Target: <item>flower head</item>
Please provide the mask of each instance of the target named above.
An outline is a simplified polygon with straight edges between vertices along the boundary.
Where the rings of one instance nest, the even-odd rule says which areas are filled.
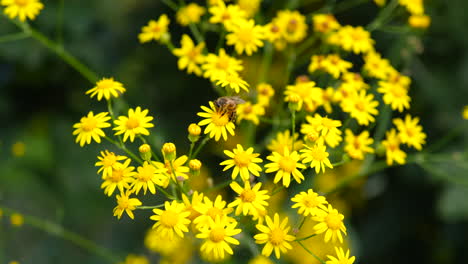
[[[231,255],[233,254],[232,247],[228,244],[239,245],[239,241],[233,237],[241,232],[241,229],[236,229],[237,222],[227,222],[223,220],[218,216],[214,220],[210,218],[209,220],[209,224],[205,226],[200,229],[200,233],[196,235],[197,238],[204,239],[204,241],[200,249],[203,252],[207,254],[212,254],[215,259],[224,259],[225,252]]]
[[[90,144],[92,139],[98,143],[102,142],[101,141],[100,137],[104,137],[106,133],[101,129],[112,126],[107,122],[112,117],[108,116],[108,112],[104,112],[94,115],[92,111],[90,111],[87,116],[81,118],[79,123],[74,124],[73,127],[74,128],[73,135],[78,135],[76,139],[76,143],[80,142],[79,143],[82,148],[86,144]]]
[[[133,192],[138,195],[138,194],[143,187],[144,195],[148,189],[152,194],[156,194],[155,184],[161,186],[163,185],[163,181],[166,177],[161,173],[164,173],[168,170],[164,169],[158,169],[154,166],[146,161],[145,161],[142,166],[137,167],[137,172],[135,176],[135,181],[133,182],[131,187]]]
[[[227,7],[224,1],[216,1],[216,4],[209,8],[209,12],[213,15],[210,17],[209,22],[214,24],[219,23],[223,23],[224,27],[228,29],[232,26],[233,22],[239,19],[243,19],[247,17],[245,12],[237,5],[228,5]]]
[[[211,53],[207,54],[204,63],[201,68],[205,71],[203,75],[204,78],[208,78],[212,81],[223,79],[229,75],[238,76],[239,72],[243,70],[242,61],[228,55],[227,54],[224,49],[220,49],[218,55]]]
[[[136,207],[140,206],[143,204],[136,198],[131,198],[129,197],[131,193],[132,192],[126,191],[125,193],[117,194],[116,197],[117,201],[117,205],[113,210],[114,216],[117,216],[119,220],[124,212],[126,212],[128,216],[132,219],[134,219],[134,215],[132,211],[136,209]]]
[[[271,197],[267,193],[268,191],[264,190],[260,190],[262,183],[255,184],[252,189],[249,181],[244,181],[244,187],[242,187],[236,182],[231,182],[230,186],[239,196],[232,202],[227,207],[236,207],[235,214],[237,215],[241,214],[245,215],[249,214],[254,216],[258,216],[260,212],[266,210],[266,206],[268,206],[267,200]]]
[[[327,33],[334,30],[339,29],[340,25],[336,19],[332,14],[317,14],[312,17],[313,23],[314,31],[322,33]]]
[[[200,65],[204,62],[205,57],[202,53],[205,46],[205,44],[201,43],[195,46],[194,42],[188,35],[184,34],[181,39],[181,47],[173,49],[173,54],[178,57],[178,69],[182,70],[186,69],[189,74],[193,73],[198,76],[201,76],[202,72]]]
[[[284,253],[288,250],[292,249],[290,242],[296,238],[293,236],[288,234],[290,228],[288,225],[288,217],[286,217],[280,222],[279,214],[275,213],[273,220],[267,215],[265,218],[266,225],[257,224],[256,227],[261,233],[254,236],[255,242],[258,244],[266,244],[262,250],[262,255],[269,257],[274,250],[277,259],[281,258],[280,257],[280,252]]]
[[[305,17],[297,11],[286,10],[282,10],[278,12],[275,21],[280,28],[281,36],[289,43],[296,43],[302,41],[306,37],[308,28]]]
[[[305,146],[305,148],[301,150],[303,159],[302,162],[305,163],[309,163],[310,161],[310,166],[311,168],[315,168],[315,171],[317,174],[321,172],[319,171],[325,172],[325,166],[330,167],[328,168],[333,168],[333,166],[328,158],[329,154],[326,150],[326,146],[320,143],[316,143],[313,147]]]
[[[153,162],[154,165],[159,169],[163,169],[169,176],[162,179],[162,185],[165,189],[169,184],[171,177],[173,181],[177,181],[183,179],[187,179],[189,178],[188,173],[190,171],[189,167],[183,165],[187,162],[188,158],[185,154],[171,161],[167,160],[164,161],[164,163],[160,162]]]
[[[411,147],[413,147],[420,151],[422,149],[422,145],[425,144],[426,134],[421,130],[423,130],[422,126],[418,124],[420,119],[417,117],[412,118],[410,115],[406,115],[404,120],[399,118],[393,120],[393,122],[396,126],[398,131],[398,136],[402,143],[406,144]]]
[[[350,113],[351,117],[357,120],[360,125],[369,125],[369,123],[375,121],[374,115],[378,115],[378,110],[375,108],[379,105],[378,101],[375,101],[373,94],[366,94],[367,91],[361,90],[358,92],[354,92],[350,97],[343,100],[341,106],[344,112]]]
[[[327,209],[326,204],[328,204],[325,197],[321,196],[316,193],[311,189],[306,192],[301,192],[294,196],[291,200],[296,204],[293,204],[292,208],[298,208],[298,213],[304,216],[316,216],[324,214],[324,211]]]
[[[374,153],[373,148],[369,146],[372,145],[374,141],[373,139],[369,137],[369,132],[366,130],[362,132],[362,133],[358,135],[354,135],[350,129],[346,129],[345,133],[346,137],[345,136],[346,145],[344,149],[349,156],[354,159],[363,160],[366,153]]]
[[[204,197],[203,203],[199,203],[196,205],[194,205],[194,209],[201,215],[194,220],[194,224],[199,228],[209,225],[210,221],[208,220],[216,220],[217,217],[219,217],[221,221],[232,222],[236,221],[232,217],[228,216],[233,210],[233,208],[227,207],[227,203],[223,199],[221,195],[219,195],[215,198],[215,202],[211,201],[208,197]]]
[[[391,129],[391,130],[386,132],[386,138],[382,143],[386,150],[386,160],[388,165],[393,165],[394,161],[399,164],[404,164],[406,159],[406,153],[401,150],[400,147],[401,141],[397,134],[395,129]]]
[[[324,142],[331,147],[336,147],[342,140],[342,131],[337,128],[342,126],[341,121],[328,118],[329,117],[323,117],[319,114],[316,113],[313,117],[311,116],[306,116],[307,123],[302,123],[300,132],[305,135],[316,132],[322,141],[318,142]]]
[[[358,27],[353,27],[348,25],[338,29],[337,31],[330,34],[327,40],[330,44],[339,46],[346,51],[351,51],[356,54],[365,53],[373,50],[374,40],[371,40],[370,33],[360,26]]]
[[[258,125],[260,121],[258,116],[262,116],[265,114],[265,110],[263,106],[259,104],[253,104],[250,102],[246,102],[237,106],[237,122],[241,122],[243,120],[247,120],[252,122],[256,125]]]
[[[297,151],[290,152],[287,148],[284,148],[283,154],[281,154],[274,152],[266,158],[272,162],[265,165],[266,173],[276,172],[274,183],[278,183],[282,178],[282,183],[286,188],[289,187],[291,180],[291,175],[299,184],[304,178],[303,174],[299,170],[307,167],[299,162],[300,158],[301,158]]]
[[[464,107],[462,115],[464,119],[468,120],[468,105]]]
[[[355,260],[355,257],[353,256],[349,257],[350,254],[349,249],[346,251],[346,255],[341,247],[335,247],[336,254],[337,258],[333,256],[329,255],[328,254],[328,258],[331,260],[326,261],[326,264],[353,264]]]
[[[329,204],[327,209],[324,214],[321,214],[312,218],[312,219],[320,223],[318,223],[313,227],[317,234],[325,233],[324,240],[326,244],[331,239],[333,243],[338,239],[342,244],[343,242],[342,232],[346,235],[346,228],[343,222],[344,216],[341,214]]]
[[[404,109],[409,109],[410,105],[411,98],[408,94],[408,90],[406,87],[390,82],[384,81],[380,81],[379,84],[378,92],[383,94],[383,99],[384,103],[391,106],[392,110],[397,110],[402,113]]]
[[[126,90],[123,86],[123,84],[114,80],[113,78],[103,78],[103,79],[97,82],[95,87],[94,87],[86,92],[86,94],[91,94],[90,97],[93,98],[97,93],[97,98],[99,102],[103,96],[106,100],[110,100],[112,96],[116,98],[120,96],[120,94],[124,93]]]
[[[257,51],[259,47],[263,47],[263,39],[265,39],[264,31],[263,27],[255,24],[254,20],[237,19],[233,24],[233,26],[228,29],[230,33],[226,37],[227,45],[234,45],[235,50],[238,54],[242,54],[245,52],[249,57],[252,53]]]
[[[190,222],[188,218],[190,212],[186,211],[183,203],[180,203],[174,200],[173,202],[166,201],[164,205],[164,210],[158,209],[153,209],[154,215],[150,217],[151,220],[155,220],[156,222],[153,226],[157,231],[161,233],[162,237],[172,239],[175,234],[181,238],[185,237],[183,233],[189,231],[187,227]]]
[[[288,129],[284,131],[280,132],[277,133],[275,138],[271,140],[271,141],[267,146],[268,150],[272,152],[276,152],[284,156],[284,152],[285,148],[290,152],[292,152],[292,146],[293,138],[291,137],[291,133]],[[299,150],[303,146],[303,142],[302,140],[298,140],[299,134],[295,133],[294,136],[294,150]]]
[[[431,23],[431,18],[427,15],[412,15],[408,18],[408,22],[411,27],[421,29],[425,29],[429,27]]]
[[[241,89],[246,91],[247,92],[249,91],[248,86],[249,88],[249,84],[245,81],[237,74],[229,74],[225,75],[219,75],[213,79],[217,80],[216,85],[221,85],[219,86],[224,87],[228,86],[231,89],[235,91],[235,93],[239,93]]]
[[[424,9],[423,0],[399,0],[399,4],[406,7],[409,12],[414,15],[421,15],[424,13]]]
[[[114,130],[117,130],[116,135],[124,134],[123,140],[125,143],[129,137],[132,143],[137,135],[149,135],[150,133],[147,128],[155,127],[150,122],[154,118],[151,116],[147,116],[148,110],[146,109],[142,111],[140,107],[135,108],[137,109],[128,109],[128,116],[119,116],[117,120],[114,121],[115,126]]]
[[[224,152],[230,159],[224,161],[219,164],[221,165],[225,165],[224,171],[234,167],[232,174],[232,179],[235,180],[239,174],[244,182],[250,180],[250,173],[258,177],[260,176],[259,172],[263,169],[255,163],[261,163],[263,160],[257,157],[261,154],[253,153],[254,149],[252,147],[245,150],[243,148],[239,143],[237,146],[233,151],[225,150]]]
[[[103,177],[104,178],[111,174],[113,169],[119,162],[119,161],[127,159],[127,156],[117,155],[116,154],[107,150],[100,152],[101,156],[98,156],[99,161],[95,163],[95,166],[101,166],[101,167],[98,171],[98,173],[103,172],[102,178]]]
[[[210,108],[203,106],[200,107],[206,112],[200,112],[196,114],[204,118],[205,118],[197,124],[200,126],[207,126],[204,130],[204,134],[209,134],[210,138],[214,137],[217,142],[222,136],[224,140],[227,140],[227,132],[232,135],[234,135],[234,131],[235,127],[234,123],[230,121],[229,114],[221,111],[215,107],[214,103],[209,101]]]
[[[164,40],[165,35],[169,34],[168,33],[168,26],[170,22],[170,21],[167,16],[167,15],[164,14],[159,17],[157,21],[153,20],[150,20],[148,24],[142,28],[142,31],[138,36],[140,43],[144,43],[153,40],[153,39],[157,41]]]
[[[4,12],[9,18],[13,19],[17,16],[21,21],[25,22],[27,18],[34,21],[35,18],[43,8],[45,6],[38,0],[2,0],[0,4],[7,7],[4,10]]]
[[[123,163],[116,163],[112,169],[112,173],[103,178],[104,182],[101,185],[101,189],[104,189],[104,193],[111,196],[117,187],[122,194],[131,187],[130,186],[134,180],[133,176],[136,174],[133,166],[129,166],[131,161],[132,160],[128,159]]]
[[[257,104],[265,107],[269,106],[270,100],[274,95],[275,93],[275,91],[271,85],[266,83],[261,83],[256,86],[257,92]]]
[[[189,25],[191,23],[196,23],[200,22],[200,20],[201,16],[207,11],[204,7],[200,6],[195,3],[191,3],[187,5],[182,7],[177,11],[176,16],[177,22],[182,25],[185,26]]]

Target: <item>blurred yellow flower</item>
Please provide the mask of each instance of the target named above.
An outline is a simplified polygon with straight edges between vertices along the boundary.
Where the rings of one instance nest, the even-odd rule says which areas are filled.
[[[12,154],[16,157],[21,157],[25,155],[26,150],[26,146],[24,142],[20,141],[18,141],[13,144],[11,148]]]
[[[429,27],[431,23],[431,18],[427,15],[412,15],[408,18],[408,22],[411,27],[416,28],[425,29]]]
[[[21,227],[24,223],[24,218],[22,214],[16,213],[12,213],[10,217],[10,222],[13,226],[17,227]]]
[[[150,41],[154,39],[154,40],[158,41],[160,40],[164,41],[168,34],[168,26],[170,22],[170,21],[167,16],[167,15],[164,14],[159,17],[157,21],[153,20],[150,20],[146,26],[142,27],[142,31],[138,36],[140,43],[145,43]]]
[[[1,0],[1,5],[5,6],[4,12],[9,18],[13,19],[17,17],[23,22],[27,19],[34,20],[35,18],[43,8],[45,6],[38,0]]]
[[[347,254],[344,253],[343,248],[339,247],[335,247],[336,254],[337,258],[333,256],[329,255],[328,254],[328,258],[331,260],[326,261],[326,264],[353,264],[355,260],[355,257],[353,256],[349,257],[350,251],[349,253],[349,248],[346,253]]]
[[[255,24],[254,20],[236,19],[233,24],[228,30],[230,33],[226,37],[227,45],[233,45],[237,53],[241,55],[245,52],[249,57],[253,53],[257,51],[259,47],[263,47],[263,39],[265,39],[264,31],[263,27]]]
[[[176,16],[177,22],[182,25],[185,26],[189,25],[191,23],[196,23],[200,22],[200,20],[201,16],[207,11],[204,7],[200,6],[195,3],[191,3],[187,5],[182,7],[177,11]]]
[[[119,220],[124,212],[126,212],[128,216],[132,219],[134,219],[134,215],[133,212],[137,207],[142,205],[141,201],[139,199],[135,198],[131,198],[129,197],[131,193],[130,191],[126,191],[125,193],[117,194],[116,197],[117,201],[117,205],[113,210],[113,215],[118,217]]]
[[[314,229],[318,235],[324,233],[324,240],[326,243],[331,240],[333,242],[337,240],[343,243],[343,238],[342,233],[346,234],[346,228],[343,222],[344,216],[341,214],[329,204],[325,214],[321,214],[312,218],[312,219],[320,223],[314,225]]]
[[[373,144],[374,140],[369,137],[369,132],[366,130],[362,132],[362,133],[358,135],[354,135],[350,129],[346,129],[345,133],[346,135],[345,139],[346,143],[344,149],[349,156],[354,159],[363,160],[366,153],[374,153],[373,147],[369,147]]]
[[[173,49],[173,54],[178,57],[178,69],[182,70],[186,69],[189,74],[193,73],[198,76],[201,76],[202,72],[200,65],[204,62],[205,57],[202,52],[205,47],[205,43],[201,43],[195,46],[194,42],[188,35],[184,34],[181,39],[181,47]]]
[[[386,138],[382,143],[386,150],[386,161],[389,166],[393,165],[393,161],[401,165],[405,164],[406,157],[406,153],[401,150],[400,147],[401,142],[400,139],[397,134],[395,129],[391,129],[391,130],[386,132]]]

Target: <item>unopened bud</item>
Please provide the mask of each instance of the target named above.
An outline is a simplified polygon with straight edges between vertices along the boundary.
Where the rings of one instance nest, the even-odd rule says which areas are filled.
[[[313,143],[314,142],[320,137],[319,133],[316,131],[313,131],[309,132],[306,136],[306,141]]]
[[[288,106],[291,111],[298,111],[299,109],[299,103],[301,99],[299,95],[295,94],[292,94],[287,97],[287,101],[289,102]]]
[[[176,146],[172,143],[165,143],[162,148],[162,152],[165,160],[171,161],[175,159],[176,157]]]
[[[188,130],[188,134],[189,132],[188,138],[190,141],[190,142],[194,143],[198,141],[200,137],[201,132],[201,128],[197,124],[193,123],[189,125]]]
[[[189,165],[190,171],[192,175],[197,176],[200,174],[200,171],[202,164],[198,159],[192,159],[191,161],[190,159]]]
[[[151,147],[147,144],[142,144],[139,148],[139,152],[142,159],[146,161],[150,161],[151,159]]]

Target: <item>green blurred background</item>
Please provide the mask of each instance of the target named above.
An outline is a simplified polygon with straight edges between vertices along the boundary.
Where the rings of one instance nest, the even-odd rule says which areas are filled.
[[[97,112],[105,109],[104,103],[91,100],[84,92],[93,87],[86,79],[33,39],[0,44],[0,205],[16,209],[24,213],[48,219],[88,238],[118,254],[135,253],[146,253],[142,240],[146,231],[152,224],[149,211],[138,211],[136,221],[131,221],[125,216],[120,221],[111,215],[116,199],[106,197],[99,188],[101,181],[94,166],[96,158],[103,146],[92,144],[82,148],[75,144],[71,126],[90,110]],[[468,130],[456,133],[448,143],[437,149],[441,154],[419,165],[411,165],[389,169],[370,178],[363,189],[365,204],[353,209],[347,222],[357,246],[353,249],[359,263],[465,263],[468,258],[468,165],[467,157]],[[170,14],[174,44],[185,30],[175,23],[173,13],[159,1],[137,0],[70,0],[65,3],[62,29],[65,48],[103,77],[113,76],[127,87],[125,98],[129,105],[146,107],[155,118],[156,129],[151,139],[157,146],[166,141],[177,142],[181,152],[187,151],[186,128],[189,123],[199,121],[196,116],[199,106],[217,97],[208,81],[178,71],[175,57],[164,47],[155,43],[140,45],[136,39],[142,25],[164,13]],[[372,32],[380,52],[391,59],[397,68],[412,76],[413,83],[411,87],[412,107],[410,113],[421,117],[429,146],[449,133],[463,122],[461,115],[462,107],[468,103],[468,2],[464,0],[425,0],[427,13],[432,17],[432,24],[425,34],[406,34],[380,31]],[[102,260],[70,243],[28,226],[13,228],[4,216],[0,224],[0,264],[16,259],[22,263],[102,263]],[[341,24],[365,25],[374,19],[379,9],[371,2],[336,15]],[[32,25],[49,36],[55,37],[59,1],[44,1],[45,8]],[[0,35],[17,32],[17,28],[3,17],[0,21]],[[26,152],[20,157],[14,156],[11,149],[15,142],[24,142]],[[314,11],[323,1],[299,9],[305,14]],[[417,54],[408,56],[408,50],[418,50]],[[218,38],[214,37],[208,46],[214,46]],[[271,1],[264,1],[265,6],[271,5]]]

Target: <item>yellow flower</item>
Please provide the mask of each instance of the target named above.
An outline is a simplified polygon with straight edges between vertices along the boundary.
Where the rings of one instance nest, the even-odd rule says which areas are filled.
[[[154,214],[149,218],[156,221],[152,228],[160,232],[162,237],[172,239],[175,234],[181,238],[185,237],[183,233],[189,231],[187,227],[190,222],[191,222],[188,218],[191,212],[185,211],[185,207],[183,203],[180,203],[174,200],[173,202],[166,201],[164,205],[164,210],[158,209],[153,209]]]
[[[165,159],[164,163],[160,162],[153,162],[153,165],[160,170],[164,170],[170,176],[162,179],[162,185],[165,189],[169,184],[171,177],[173,181],[178,181],[187,179],[190,177],[186,174],[190,171],[189,167],[183,165],[187,162],[188,158],[186,155],[184,155],[179,157],[172,161],[166,160]]]
[[[220,49],[218,55],[210,53],[205,57],[205,61],[203,65],[202,64],[202,69],[205,71],[203,77],[208,78],[212,81],[219,79],[226,78],[227,75],[232,75],[236,76],[239,72],[243,70],[242,61],[234,58],[227,55],[224,49]]]
[[[190,201],[189,198],[184,194],[182,194],[182,199],[184,203],[186,212],[187,211],[191,213],[190,214],[188,218],[192,221],[201,215],[195,208],[203,203],[204,194],[200,192],[196,191],[192,194]]]
[[[355,260],[355,256],[349,257],[350,251],[349,253],[349,248],[346,253],[346,255],[341,247],[335,247],[336,255],[337,253],[337,258],[333,257],[335,256],[328,255],[327,257],[331,260],[326,261],[326,264],[353,264]]]
[[[115,126],[114,130],[117,130],[116,135],[124,134],[123,138],[123,142],[126,142],[129,137],[132,143],[135,138],[135,136],[140,134],[148,136],[150,133],[147,129],[155,126],[149,122],[154,118],[146,115],[149,113],[147,109],[142,111],[140,107],[135,108],[137,109],[128,109],[128,116],[119,116],[118,119],[114,121]]]
[[[391,130],[386,132],[386,138],[382,143],[386,150],[386,161],[389,166],[393,165],[394,161],[399,164],[405,164],[406,157],[406,153],[401,150],[400,147],[400,143],[401,143],[400,139],[397,135],[395,129],[391,129]]]
[[[151,41],[153,39],[157,41],[162,40],[166,37],[164,36],[168,34],[168,26],[170,22],[170,21],[167,16],[167,15],[164,14],[159,17],[157,21],[153,20],[150,20],[148,24],[142,28],[142,31],[138,36],[140,43],[143,43]]]
[[[333,168],[333,166],[328,158],[329,154],[326,150],[326,146],[320,143],[316,143],[313,147],[305,146],[305,148],[301,150],[303,159],[302,162],[305,163],[309,163],[310,161],[310,166],[311,168],[315,168],[315,171],[317,174],[321,172],[319,171],[325,172],[325,166],[330,167],[328,168]]]
[[[212,255],[216,259],[224,259],[225,252],[231,255],[233,254],[233,250],[229,244],[239,245],[239,241],[233,237],[241,232],[241,229],[236,229],[237,222],[233,222],[229,223],[224,221],[218,216],[214,220],[210,218],[208,225],[204,226],[200,229],[200,233],[196,235],[197,238],[204,239],[204,241],[200,248],[201,251],[207,254]]]
[[[425,29],[429,27],[431,22],[431,18],[429,16],[425,15],[411,15],[408,19],[408,23],[409,23],[411,27],[416,28]]]
[[[193,73],[198,76],[201,76],[202,72],[200,66],[204,61],[205,58],[202,52],[206,44],[202,43],[195,46],[194,42],[188,35],[184,34],[181,40],[181,48],[176,48],[173,50],[173,54],[178,57],[179,57],[178,62],[178,69],[182,70],[186,69],[189,74]]]
[[[230,86],[228,87],[236,92],[234,93],[239,93],[241,88],[247,92],[249,91],[248,86],[249,88],[249,84],[245,81],[236,73],[236,74],[219,75],[219,76],[214,77],[215,80],[217,80],[216,85],[221,85],[219,86],[223,87]]]
[[[342,140],[342,135],[341,137],[342,132],[337,128],[342,126],[341,121],[331,119],[327,117],[322,117],[321,115],[316,113],[314,117],[306,116],[307,123],[302,123],[300,132],[305,135],[307,135],[310,133],[316,132],[320,133],[321,139],[323,139],[326,144],[333,148],[339,145]]]
[[[378,115],[378,110],[375,108],[379,105],[378,101],[373,100],[374,98],[373,94],[367,94],[363,89],[358,92],[354,92],[352,96],[343,100],[341,106],[344,112],[348,113],[355,119],[356,119],[359,125],[367,125],[371,122],[375,121],[374,115]]]
[[[282,10],[279,11],[275,20],[281,30],[282,36],[287,42],[292,43],[296,43],[302,41],[306,37],[307,33],[308,26],[307,25],[305,16],[301,15],[298,11]]]
[[[273,21],[265,25],[264,26],[265,39],[270,42],[273,43],[281,39],[281,29],[278,24],[276,20]]]
[[[248,264],[274,264],[274,262],[269,259],[269,258],[262,255],[258,255],[253,258],[249,260]]]
[[[232,26],[233,22],[239,19],[242,19],[247,17],[246,13],[237,5],[228,5],[227,7],[223,0],[218,0],[216,4],[210,7],[209,10],[212,16],[210,17],[209,22],[213,24],[222,23],[227,30]]]
[[[103,178],[104,182],[101,185],[101,189],[104,189],[104,193],[109,196],[111,196],[117,187],[119,189],[120,193],[124,193],[126,189],[130,189],[130,184],[134,181],[133,177],[136,173],[133,166],[129,167],[131,160],[127,159],[124,163],[116,163],[112,169],[112,173]]]
[[[322,96],[323,90],[315,86],[315,82],[311,81],[301,82],[294,85],[288,85],[284,93],[285,97],[285,101],[287,101],[289,96],[295,94],[299,96],[300,100],[298,103],[298,111],[302,110],[303,103],[305,106],[305,110],[309,112],[313,112],[316,108],[322,104]]]
[[[223,199],[221,195],[219,195],[215,198],[215,202],[211,201],[208,197],[204,197],[203,203],[198,203],[197,205],[193,205],[195,210],[201,215],[194,219],[194,224],[199,228],[209,225],[210,219],[215,221],[218,216],[221,221],[229,222],[233,222],[236,220],[228,215],[233,211],[234,208],[226,207],[227,203]]]
[[[105,178],[112,173],[113,168],[119,163],[119,161],[127,159],[127,157],[125,156],[117,155],[114,153],[107,150],[100,152],[101,156],[98,156],[99,161],[95,163],[95,166],[101,166],[101,167],[98,171],[98,173],[103,172],[103,173],[102,177]]]
[[[245,12],[247,17],[253,17],[257,12],[260,6],[262,0],[238,0],[237,3],[240,8]]]
[[[365,64],[364,63],[363,69],[366,75],[380,79],[385,80],[386,80],[389,74],[393,69],[393,68],[388,60],[384,58],[382,58],[380,54],[376,52],[369,52],[364,56],[364,60]]]
[[[266,107],[269,105],[270,101],[270,99],[274,96],[275,92],[271,85],[266,83],[261,83],[256,86],[257,92],[257,104],[262,106]]]
[[[263,27],[255,24],[254,20],[239,19],[234,21],[233,26],[228,29],[230,33],[226,37],[227,45],[234,45],[235,50],[238,54],[242,54],[245,52],[249,57],[252,53],[257,51],[259,47],[263,47],[263,40],[265,37]]]
[[[22,214],[16,213],[12,213],[10,217],[10,222],[13,226],[17,227],[21,227],[24,223],[24,218]]]
[[[142,166],[137,167],[137,172],[135,176],[135,182],[134,180],[131,187],[133,193],[134,191],[137,196],[139,192],[143,187],[144,194],[146,195],[147,188],[152,194],[156,194],[155,184],[161,186],[163,185],[163,179],[166,178],[162,173],[164,173],[168,170],[164,169],[158,169],[146,161]]]
[[[259,116],[263,116],[265,114],[265,110],[262,105],[258,104],[252,104],[251,102],[247,102],[237,106],[237,122],[239,123],[243,120],[247,120],[252,122],[256,125],[260,124],[259,123]]]
[[[402,143],[406,144],[410,147],[413,147],[420,151],[422,150],[422,146],[425,142],[426,134],[422,130],[422,126],[418,125],[419,121],[419,117],[415,117],[412,119],[410,115],[406,115],[405,119],[403,120],[399,118],[393,120],[393,122],[396,126],[398,130],[398,136]]]
[[[273,152],[279,153],[280,155],[284,155],[284,153],[285,147],[290,153],[292,150],[292,141],[291,132],[288,130],[284,130],[286,131],[278,132],[275,138],[271,140],[271,142],[267,145],[267,149]],[[294,135],[294,150],[298,150],[302,148],[303,144],[303,140],[297,140],[300,134],[296,133]]]
[[[209,133],[210,138],[214,137],[217,142],[223,135],[223,140],[227,140],[227,131],[234,137],[234,131],[235,127],[234,123],[229,120],[229,114],[227,113],[221,112],[215,107],[214,103],[209,101],[210,108],[203,106],[200,107],[206,112],[200,112],[196,114],[204,118],[205,118],[197,124],[200,126],[206,126],[204,133],[207,134]]]
[[[94,115],[92,111],[90,111],[87,116],[81,118],[79,123],[74,124],[73,127],[74,128],[73,135],[78,135],[76,139],[76,143],[80,142],[79,143],[82,148],[86,144],[90,144],[92,139],[98,143],[102,142],[101,141],[100,137],[104,137],[106,135],[102,129],[111,126],[107,121],[112,118],[108,116],[108,112],[104,112]]]
[[[342,59],[336,54],[330,54],[325,56],[321,55],[313,55],[311,58],[311,62],[308,69],[311,73],[317,70],[322,70],[330,74],[335,78],[339,78],[340,74],[344,74],[348,72],[348,69],[352,67],[352,63],[349,62]]]
[[[106,100],[110,100],[112,96],[116,98],[120,96],[120,94],[123,94],[126,90],[123,86],[123,84],[114,80],[113,78],[103,78],[103,79],[97,82],[95,87],[94,87],[86,92],[86,94],[91,94],[90,97],[93,98],[97,93],[97,98],[99,102],[103,96]]]
[[[317,216],[323,214],[326,209],[327,209],[326,204],[328,204],[325,197],[317,194],[312,189],[308,189],[307,192],[301,192],[293,197],[291,201],[295,203],[291,208],[298,208],[298,214],[305,216]]]
[[[387,0],[374,0],[374,1],[378,6],[382,6],[385,5],[386,1]]]
[[[158,253],[164,256],[172,255],[179,249],[180,244],[186,242],[178,236],[174,236],[171,239],[166,236],[162,236],[162,234],[155,229],[150,228],[146,234],[144,241],[145,246],[152,252]],[[162,240],[165,243],[161,243]]]
[[[289,187],[291,180],[291,175],[299,184],[304,178],[303,174],[297,169],[304,169],[307,167],[299,162],[300,158],[301,158],[297,151],[290,152],[287,148],[284,148],[283,154],[281,154],[274,152],[266,158],[272,162],[265,165],[266,173],[276,172],[274,180],[275,184],[279,182],[282,178],[282,183],[286,188]]]
[[[260,176],[259,172],[263,169],[255,163],[261,163],[263,160],[257,157],[261,154],[253,153],[254,149],[252,147],[245,150],[243,148],[239,143],[237,146],[232,152],[228,150],[224,150],[225,155],[231,158],[220,163],[220,165],[225,165],[224,171],[234,167],[232,174],[232,179],[235,180],[239,174],[244,182],[250,180],[250,173],[258,177]]]
[[[23,22],[27,19],[34,20],[35,18],[43,8],[45,6],[38,0],[2,0],[1,5],[5,6],[4,12],[9,18],[13,19],[17,17]]]
[[[252,189],[249,181],[244,181],[244,187],[242,187],[236,182],[231,182],[230,186],[239,196],[232,202],[227,207],[237,207],[235,211],[236,216],[237,215],[241,214],[245,215],[249,214],[254,216],[258,216],[260,212],[266,210],[266,206],[268,206],[267,200],[271,197],[267,194],[268,190],[260,190],[262,183],[255,184]]]
[[[188,24],[192,23],[196,23],[200,22],[200,19],[202,15],[206,12],[205,8],[200,6],[195,3],[191,3],[187,5],[182,7],[177,11],[176,16],[177,22],[184,26],[190,25]]]
[[[341,214],[329,204],[327,209],[324,214],[319,215],[311,218],[319,223],[314,226],[314,229],[318,235],[325,232],[324,241],[327,243],[331,239],[334,243],[337,238],[342,244],[343,242],[342,232],[346,235],[346,228],[343,222],[344,216]]]
[[[273,220],[267,215],[265,221],[267,225],[263,225],[259,224],[255,226],[261,233],[254,236],[255,242],[258,244],[266,244],[262,250],[262,255],[269,257],[274,250],[276,258],[279,259],[280,257],[280,252],[284,253],[293,248],[289,242],[294,241],[295,237],[288,234],[290,228],[288,225],[288,217],[286,217],[280,222],[279,214],[275,213]]]
[[[410,105],[411,98],[408,94],[407,88],[401,85],[396,84],[389,82],[384,81],[380,81],[379,86],[377,90],[378,92],[383,94],[383,100],[385,104],[391,105],[392,110],[397,110],[402,113],[404,109],[409,109]]]
[[[360,73],[351,72],[347,72],[342,75],[342,80],[346,83],[351,86],[356,90],[367,89],[369,88],[369,85],[365,83],[363,78]]]
[[[142,204],[140,200],[136,198],[129,198],[129,197],[131,193],[130,191],[126,191],[125,193],[121,193],[121,195],[117,194],[116,197],[117,201],[117,205],[113,210],[114,216],[117,216],[119,220],[120,219],[124,211],[126,212],[128,216],[132,219],[134,219],[134,215],[132,211],[136,209],[136,207],[141,206]]]
[[[327,40],[328,44],[336,45],[340,47],[346,51],[351,51],[356,54],[365,53],[373,50],[374,40],[371,40],[370,33],[360,26],[358,27],[353,27],[348,25],[340,28],[335,32],[330,34]]]
[[[462,115],[464,119],[468,120],[468,105],[464,107]]]
[[[141,256],[130,254],[125,258],[125,261],[117,264],[149,264],[149,262],[148,258],[144,256]]]
[[[423,0],[399,0],[399,4],[406,7],[409,12],[414,15],[421,15],[424,13],[424,9]]]
[[[24,142],[18,141],[13,144],[11,148],[12,154],[16,157],[21,157],[25,155],[26,150],[26,146]]]
[[[327,33],[336,29],[340,28],[340,25],[336,19],[332,14],[317,14],[312,17],[313,23],[314,31],[322,33]]]
[[[366,153],[374,153],[373,148],[369,146],[372,145],[374,141],[373,139],[369,137],[369,132],[366,130],[360,134],[356,136],[350,129],[346,129],[345,133],[346,135],[345,140],[347,145],[343,148],[349,156],[354,159],[363,160]]]

